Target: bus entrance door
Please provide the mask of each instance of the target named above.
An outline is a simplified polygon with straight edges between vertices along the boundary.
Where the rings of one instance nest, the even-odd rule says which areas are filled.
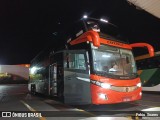
[[[55,63],[51,65],[50,66],[50,95],[53,96],[57,96],[57,64]]]
[[[90,95],[90,86],[89,71],[87,63],[87,52],[84,50],[68,50],[64,55],[64,102],[68,104],[88,104],[91,102]]]

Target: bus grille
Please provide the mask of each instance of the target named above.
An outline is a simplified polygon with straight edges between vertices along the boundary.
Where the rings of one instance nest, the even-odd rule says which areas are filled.
[[[123,87],[111,86],[111,90],[117,91],[120,92],[131,92],[137,89],[138,87],[137,86]]]

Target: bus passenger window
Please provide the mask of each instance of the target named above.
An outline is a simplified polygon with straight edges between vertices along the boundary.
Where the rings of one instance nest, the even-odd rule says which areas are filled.
[[[65,67],[68,66],[67,68],[71,69],[75,69],[86,70],[86,64],[84,54],[74,54],[70,53],[68,56],[67,62],[65,62]]]

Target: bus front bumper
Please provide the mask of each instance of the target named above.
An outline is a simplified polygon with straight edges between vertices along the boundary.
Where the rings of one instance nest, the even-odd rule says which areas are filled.
[[[131,92],[120,92],[108,89],[101,88],[95,85],[93,85],[92,88],[92,93],[91,91],[92,97],[92,104],[108,104],[119,103],[124,102],[135,101],[141,99],[142,95],[142,88],[140,87],[135,90]]]

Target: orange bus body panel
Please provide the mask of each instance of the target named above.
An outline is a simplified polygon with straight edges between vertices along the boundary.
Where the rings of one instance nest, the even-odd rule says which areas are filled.
[[[100,39],[100,43],[105,44],[116,47],[127,49],[131,49],[133,48],[129,45],[122,43],[114,41],[101,38],[98,39]]]
[[[88,41],[94,42],[93,43],[94,46],[99,47],[100,46],[99,35],[97,32],[90,30],[92,31],[89,31],[85,33],[76,39],[70,42],[71,45],[73,45],[81,43]]]
[[[116,103],[125,102],[124,100],[125,98],[129,98],[129,101],[133,101],[141,99],[141,97],[140,93],[142,89],[141,87],[140,87],[135,90],[131,92],[120,92],[108,89],[103,88],[93,84],[90,85],[91,89],[92,103],[95,104],[111,104]],[[90,79],[93,80],[99,81],[101,82],[110,84],[114,86],[119,86],[119,87],[123,86],[124,87],[135,86],[141,81],[139,80],[141,79],[137,78],[130,80],[122,80],[107,78],[95,75],[90,75]],[[100,94],[104,94],[107,95],[108,100],[102,99],[98,96],[99,92]]]
[[[126,79],[128,80],[121,80],[115,79],[117,80],[109,78],[96,75],[92,75],[91,73],[90,78],[92,80],[96,80],[101,82],[110,83],[115,86],[125,86],[123,85],[127,86],[131,86],[136,85],[139,81],[140,83],[140,78],[138,78],[130,80]]]
[[[85,33],[76,39],[70,42],[71,45],[73,45],[89,41],[94,43],[92,44],[97,47],[100,47],[101,42],[103,44],[105,44],[113,46],[122,48],[127,49],[131,49],[133,48],[129,45],[122,43],[110,40],[105,40],[107,39],[100,38],[98,33],[94,31],[89,31]]]

